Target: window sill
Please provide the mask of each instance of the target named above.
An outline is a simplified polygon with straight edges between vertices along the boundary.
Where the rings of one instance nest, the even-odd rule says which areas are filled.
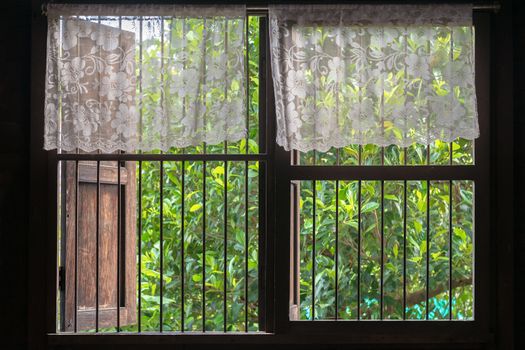
[[[64,333],[52,333],[47,336],[49,345],[128,345],[132,344],[139,345],[206,344],[231,344],[246,345],[265,344],[269,345],[288,344],[292,345],[321,344],[356,344],[379,345],[391,344],[412,346],[417,345],[421,347],[436,345],[452,345],[459,348],[466,347],[470,349],[484,348],[486,344],[494,342],[494,336],[490,333],[469,332],[465,333],[459,332],[439,332],[427,333],[397,334],[389,332],[378,331],[373,334],[355,332],[354,334],[344,333],[327,337],[327,333],[321,332],[306,334],[300,334],[293,332],[286,334],[278,334],[258,332],[236,333],[208,332],[204,333],[196,332],[169,332],[115,333],[86,333],[82,334]]]

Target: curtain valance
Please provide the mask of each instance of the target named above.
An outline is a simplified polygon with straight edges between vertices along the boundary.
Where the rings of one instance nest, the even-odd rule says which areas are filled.
[[[45,149],[96,151],[108,153],[120,150],[128,152],[156,150],[166,151],[173,147],[186,147],[205,143],[216,144],[225,141],[234,142],[246,137],[245,113],[246,99],[244,80],[246,76],[245,53],[245,6],[123,5],[75,5],[49,4],[48,9],[48,30],[45,111]]]
[[[429,144],[436,140],[451,141],[457,138],[473,139],[479,136],[474,75],[474,33],[472,25],[472,5],[315,5],[309,6],[278,5],[269,7],[271,56],[277,115],[277,143],[287,149],[325,151],[332,147],[341,147],[353,144],[367,144],[408,146],[413,143]]]

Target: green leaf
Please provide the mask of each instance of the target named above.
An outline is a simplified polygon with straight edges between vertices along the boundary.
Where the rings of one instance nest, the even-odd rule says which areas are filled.
[[[190,208],[190,212],[194,212],[200,210],[202,208],[202,204],[200,203],[199,203],[192,205]]]

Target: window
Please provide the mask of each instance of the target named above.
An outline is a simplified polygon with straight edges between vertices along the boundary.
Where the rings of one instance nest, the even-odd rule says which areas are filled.
[[[267,67],[262,66],[260,28],[265,21],[255,14],[246,17],[246,28],[234,20],[216,21],[222,29],[206,34],[206,18],[181,19],[172,17],[82,16],[75,18],[88,26],[101,25],[114,30],[128,31],[141,39],[135,49],[137,76],[136,91],[130,92],[141,96],[140,120],[152,119],[158,99],[168,98],[170,89],[187,88],[175,86],[176,81],[168,76],[174,72],[163,70],[177,54],[199,54],[203,38],[207,38],[204,50],[216,50],[220,56],[221,46],[233,45],[232,35],[228,38],[228,30],[242,30],[235,35],[247,36],[242,51],[249,69],[242,77],[248,98],[242,123],[248,132],[246,137],[236,142],[225,141],[215,145],[201,143],[197,146],[173,147],[164,152],[82,152],[77,150],[58,152],[59,177],[58,190],[61,206],[59,214],[60,274],[57,329],[63,332],[85,332],[210,331],[243,332],[264,330],[264,312],[260,300],[264,282],[261,278],[260,242],[264,242],[266,214],[265,194],[267,185],[265,175],[271,155],[266,151],[269,138],[265,108],[258,103],[265,93],[258,87]],[[219,90],[208,81],[209,91],[204,97],[211,100],[205,107],[213,109],[213,99],[226,98],[227,91]],[[182,107],[175,112],[189,113],[192,103],[187,94],[181,99]],[[176,45],[179,38],[185,38],[185,52]],[[98,133],[111,132],[110,127],[100,124]],[[80,56],[87,62],[92,52]],[[160,73],[140,70],[160,68]],[[148,81],[142,76],[155,77],[156,81]],[[209,131],[218,126],[211,123]],[[196,62],[184,59],[190,65]]]
[[[419,339],[437,339],[436,330],[463,331],[468,338],[487,325],[486,262],[477,259],[486,256],[489,218],[487,200],[489,140],[488,101],[487,26],[485,19],[476,21],[476,64],[481,137],[475,142],[459,139],[449,143],[437,141],[428,147],[416,144],[406,147],[393,146],[355,145],[318,152],[285,151],[275,143],[275,111],[269,57],[268,17],[257,10],[248,11],[244,52],[248,70],[243,82],[248,97],[244,122],[249,134],[240,141],[172,148],[167,151],[90,153],[73,151],[57,152],[59,213],[58,217],[59,267],[58,307],[55,317],[58,332],[264,332],[308,338],[313,333],[350,334],[346,340],[360,341],[375,334],[387,334],[403,338],[420,329]],[[203,21],[188,21],[178,27],[173,18],[162,19],[161,34],[148,42],[142,22],[113,16],[101,18],[86,16],[80,19],[144,35],[134,53],[140,58],[135,68],[140,75],[141,63],[162,55],[175,28],[191,42],[199,43]],[[159,66],[159,81],[152,85],[138,81],[136,95],[148,96],[152,104],[164,97],[153,87],[171,83],[162,76],[164,70]],[[387,320],[469,320],[461,325],[457,322],[429,323],[407,322],[402,325],[386,322],[299,322],[303,321]]]

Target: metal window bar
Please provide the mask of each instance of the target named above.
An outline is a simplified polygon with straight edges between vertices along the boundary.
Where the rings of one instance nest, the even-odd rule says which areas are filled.
[[[249,275],[249,267],[248,260],[249,256],[248,252],[249,248],[249,220],[248,216],[249,210],[249,202],[248,197],[249,193],[248,182],[248,177],[249,165],[246,159],[244,168],[245,174],[244,184],[245,190],[244,197],[245,195],[245,220],[244,224],[245,234],[244,238],[245,242],[244,251],[245,249],[244,281],[244,305],[245,317],[244,321],[245,325],[245,332],[249,331],[248,315],[249,301],[248,303]],[[250,16],[246,14],[245,31],[245,53],[246,85],[246,128],[245,153],[249,154],[250,126],[250,82],[249,51],[249,22]]]
[[[224,237],[224,251],[223,276],[223,312],[223,317],[224,321],[223,330],[225,333],[227,330],[227,275],[228,270],[227,268],[228,264],[227,261],[228,253],[227,255],[228,237],[227,231],[228,215],[228,198],[227,194],[228,182],[228,163],[226,160],[224,163],[224,225],[223,229]]]
[[[185,288],[184,284],[185,278],[185,270],[186,266],[185,261],[185,167],[186,169],[185,161],[182,161],[181,164],[182,169],[181,170],[181,332],[185,332]]]
[[[316,295],[315,291],[316,269],[316,210],[316,196],[317,198],[316,189],[316,182],[314,179],[312,182],[312,200],[313,198],[312,205],[312,309],[311,316],[312,314],[311,320],[314,321],[315,319],[315,305],[316,307],[315,299]],[[315,155],[314,157],[314,163],[315,161]]]
[[[139,168],[138,172],[139,176],[138,183],[138,200],[137,198],[138,206],[138,239],[137,243],[138,261],[137,289],[138,290],[137,311],[137,332],[140,333],[141,331],[141,318],[142,304],[141,306],[142,298],[142,290],[141,286],[142,278],[142,161],[139,161]]]
[[[430,271],[430,200],[431,190],[430,192],[431,182],[427,180],[426,197],[426,269],[425,280],[426,278],[425,287],[425,319],[428,320],[429,318],[429,293]]]
[[[203,167],[202,174],[203,178],[202,193],[202,208],[203,212],[202,227],[202,280],[202,331],[205,332],[206,330],[206,161],[203,161]]]
[[[159,332],[163,332],[163,306],[164,282],[163,284],[164,276],[164,271],[163,267],[164,261],[163,254],[164,256],[164,243],[163,228],[164,224],[163,215],[163,201],[164,203],[163,194],[163,188],[164,176],[163,161],[161,161],[159,165],[159,192],[160,196],[159,211],[159,232],[160,238],[159,251],[160,265],[159,294],[160,299],[159,312],[159,322],[160,326]]]
[[[402,308],[403,306],[402,315],[402,319],[406,321],[406,311],[407,307],[406,303],[407,289],[407,277],[406,279],[407,271],[407,213],[407,180],[404,180],[403,207],[403,301]],[[406,147],[405,150],[406,152]]]
[[[339,296],[338,292],[339,288],[339,180],[336,180],[335,187],[336,192],[335,199],[336,203],[335,210],[335,320],[338,320],[339,310]],[[339,154],[337,151],[337,155]]]
[[[74,260],[74,296],[74,332],[76,333],[78,330],[78,213],[79,191],[79,163],[78,159],[75,163],[75,219],[74,217],[75,224],[75,228],[74,233],[75,237]]]
[[[453,267],[452,263],[453,255],[453,226],[452,222],[453,218],[453,181],[449,179],[449,228],[448,226],[449,234],[448,238],[449,240],[449,247],[448,245],[449,253],[449,272],[448,270],[449,276],[449,286],[448,284],[449,292],[449,303],[448,308],[449,316],[449,320],[453,320],[452,311],[452,303],[453,299],[452,295],[453,289]]]
[[[380,279],[379,284],[380,282],[379,289],[380,287],[379,298],[380,300],[379,319],[383,319],[384,298],[385,270],[384,272],[385,260],[385,223],[384,219],[385,211],[385,181],[381,179],[381,250],[380,267],[379,265],[380,271]],[[384,150],[384,147],[381,149]]]
[[[96,249],[96,263],[95,261],[96,268],[95,281],[96,285],[95,294],[96,297],[95,302],[95,330],[98,334],[99,330],[99,260],[100,250],[99,246],[100,236],[100,178],[100,161],[98,160],[96,164],[96,243],[95,241]]]
[[[121,225],[121,176],[120,161],[116,161],[117,175],[117,245],[116,249],[117,253],[116,272],[116,316],[117,318],[116,323],[116,327],[117,333],[121,331],[120,320],[120,310],[121,300],[120,296],[121,290],[120,288],[121,284],[121,238],[122,234]],[[119,30],[123,29],[122,28],[122,18],[123,17],[119,16]],[[120,150],[116,153],[122,153]]]
[[[361,203],[362,197],[362,182],[360,179],[358,182],[358,221],[357,225],[358,229],[357,248],[357,320],[360,320],[361,316],[361,221],[362,223],[361,216],[361,211],[362,207]]]
[[[121,238],[122,234],[121,221],[121,191],[121,174],[120,163],[121,162],[117,161],[117,223],[117,247],[116,280],[116,290],[117,296],[116,300],[117,332],[121,332],[120,321],[120,313],[121,299],[120,295],[121,291],[121,253]]]

